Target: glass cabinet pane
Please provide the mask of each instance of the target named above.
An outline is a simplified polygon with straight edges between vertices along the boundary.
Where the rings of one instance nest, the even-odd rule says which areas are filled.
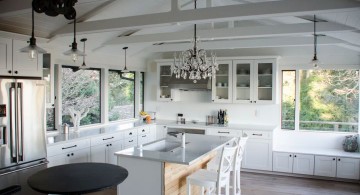
[[[234,100],[250,100],[250,96],[251,92],[250,87],[251,89],[251,63],[247,63],[245,62],[243,63],[239,63],[235,64],[235,80],[236,84],[235,89],[235,94],[234,94],[236,99]]]
[[[273,68],[273,63],[258,63],[258,73],[257,71],[258,79],[258,100],[272,100],[272,88],[273,82],[272,84],[273,78],[273,73],[272,66]]]
[[[171,78],[172,74],[171,73],[171,66],[169,65],[163,65],[165,66],[160,66],[160,98],[170,98],[171,96],[171,91],[169,86],[169,82]]]
[[[215,99],[218,100],[228,100],[230,99],[229,94],[229,85],[230,79],[229,74],[230,64],[225,64],[225,63],[223,64],[219,64],[219,69],[216,73],[215,78]]]

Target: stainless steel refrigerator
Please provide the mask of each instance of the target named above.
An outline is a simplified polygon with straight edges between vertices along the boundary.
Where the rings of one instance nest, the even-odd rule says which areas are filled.
[[[46,168],[46,140],[45,115],[45,84],[42,80],[20,79],[12,79],[0,77],[0,193],[6,194],[6,189],[18,191],[18,192],[9,194],[38,194],[31,190],[27,184],[27,178],[34,173],[42,169]],[[21,186],[20,192],[16,186]]]

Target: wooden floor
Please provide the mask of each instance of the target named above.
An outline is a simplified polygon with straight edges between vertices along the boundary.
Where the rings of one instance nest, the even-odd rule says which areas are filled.
[[[347,183],[343,182],[322,180],[292,177],[271,175],[254,173],[247,173],[241,172],[241,183],[242,195],[360,195],[360,183]],[[97,193],[93,193],[90,195],[116,195],[116,189],[110,189]]]

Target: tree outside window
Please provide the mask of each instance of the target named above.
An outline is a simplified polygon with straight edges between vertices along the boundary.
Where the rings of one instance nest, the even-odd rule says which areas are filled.
[[[79,70],[72,68],[66,67],[62,67],[62,119],[63,123],[68,123],[76,128],[82,125],[96,124],[101,122],[100,99],[100,70],[96,69],[84,70]]]

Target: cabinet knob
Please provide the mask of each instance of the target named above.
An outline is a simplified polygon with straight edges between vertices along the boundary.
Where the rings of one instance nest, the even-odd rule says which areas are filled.
[[[251,104],[253,101],[250,101]]]
[[[14,71],[15,74],[18,74],[18,71]]]
[[[132,135],[132,132],[130,132],[129,135]]]
[[[72,156],[74,156],[74,153],[71,153]]]
[[[253,102],[256,103],[256,101]]]
[[[333,162],[334,161],[337,159],[333,158]]]
[[[340,158],[337,160],[340,161]]]
[[[170,100],[173,101],[173,99]]]
[[[71,154],[67,154],[68,158],[70,155]]]
[[[289,156],[292,157],[291,153]]]
[[[214,102],[214,100],[211,101]]]
[[[295,154],[294,157],[297,157]]]
[[[144,128],[142,131],[143,132],[145,132]]]
[[[13,72],[10,70],[7,72],[10,74]]]

